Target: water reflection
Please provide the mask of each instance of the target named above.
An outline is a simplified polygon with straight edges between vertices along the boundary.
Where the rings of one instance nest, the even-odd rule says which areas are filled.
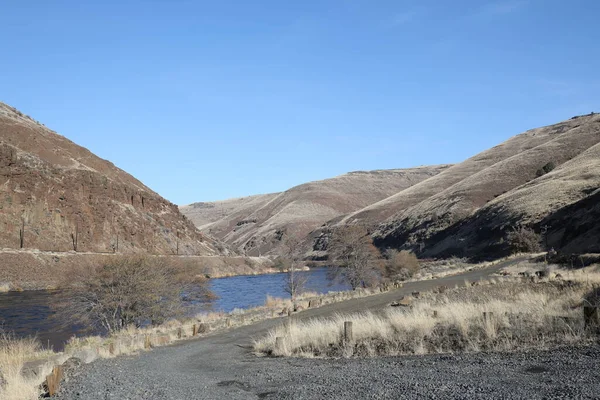
[[[53,315],[51,304],[56,293],[51,291],[26,291],[5,293],[0,294],[0,326],[8,331],[12,331],[19,336],[37,335],[44,346],[50,346],[57,350],[62,349],[67,339],[74,334],[81,331],[83,327],[77,326],[64,327]],[[249,308],[264,304],[267,295],[284,298],[290,296],[284,291],[285,274],[270,274],[268,275],[242,276],[213,279],[209,281],[209,287],[219,298],[211,304],[211,310],[229,312],[236,308]],[[332,291],[347,290],[347,285],[337,284],[331,285],[327,278],[327,268],[318,268],[305,272],[300,272],[307,275],[307,281],[306,290],[321,293]],[[198,303],[196,312],[201,312],[206,308]]]

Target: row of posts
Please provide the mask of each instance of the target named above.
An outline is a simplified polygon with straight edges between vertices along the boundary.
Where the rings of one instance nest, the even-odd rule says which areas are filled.
[[[586,329],[593,328],[600,328],[600,314],[597,306],[584,306],[583,308],[584,324]],[[353,321],[344,321],[343,342],[347,345],[353,343],[354,339],[353,332]],[[276,337],[275,348],[276,352],[283,353],[285,345],[284,344],[284,337],[280,337]],[[484,322],[488,322],[492,320],[493,316],[493,312],[483,312],[483,318]],[[291,332],[292,319],[289,315],[286,321],[286,330],[288,334]],[[433,317],[438,318],[438,312],[433,310]]]

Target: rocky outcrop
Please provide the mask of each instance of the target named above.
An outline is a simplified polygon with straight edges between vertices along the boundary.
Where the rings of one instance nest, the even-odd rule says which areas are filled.
[[[56,133],[11,107],[0,102],[0,248],[23,249],[36,249],[49,251],[106,252],[143,252],[153,254],[217,255],[226,252],[225,247],[198,231],[190,221],[180,213],[176,205],[166,200],[127,173]]]

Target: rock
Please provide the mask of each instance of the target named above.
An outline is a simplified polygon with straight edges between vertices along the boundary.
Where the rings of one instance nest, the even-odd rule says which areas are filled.
[[[87,364],[88,364],[94,361],[98,358],[98,355],[96,351],[91,349],[80,349],[82,350],[78,350],[73,353],[73,358],[77,358],[77,359],[81,360],[82,363]]]
[[[412,296],[415,298],[419,298],[420,296],[420,292],[416,291],[414,292],[412,292]]]
[[[397,302],[399,306],[402,306],[407,307],[412,305],[412,299],[409,297],[405,296]]]
[[[539,270],[535,272],[535,276],[537,276],[539,278],[544,278],[548,276],[548,272],[544,270]]]

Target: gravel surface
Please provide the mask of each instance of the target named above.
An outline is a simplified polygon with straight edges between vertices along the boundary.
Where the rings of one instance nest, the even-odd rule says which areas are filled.
[[[600,373],[598,366],[600,347],[565,348],[542,352],[536,351],[521,353],[485,353],[465,355],[437,355],[364,359],[306,359],[257,357],[251,353],[251,340],[262,335],[269,329],[281,323],[280,318],[153,350],[136,356],[103,360],[71,369],[61,390],[60,399],[328,399],[411,399],[415,398],[502,399],[535,399],[600,398]],[[444,278],[434,281],[410,283],[397,292],[334,304],[300,313],[296,318],[305,319],[330,315],[335,312],[345,312],[381,308],[397,297],[416,289],[425,290],[442,284],[446,285],[488,274],[504,266],[500,265],[492,269],[471,272],[462,276]]]

